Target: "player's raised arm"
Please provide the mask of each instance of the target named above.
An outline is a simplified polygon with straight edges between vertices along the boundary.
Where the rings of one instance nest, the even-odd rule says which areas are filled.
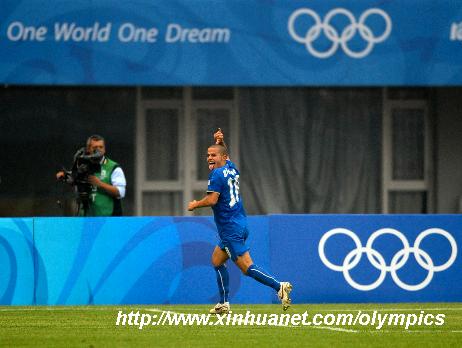
[[[217,128],[219,129],[214,133],[214,138],[215,144],[224,146],[228,152],[228,150],[227,146],[224,140],[224,136],[223,132],[221,128]],[[229,156],[228,154],[228,158],[229,160]]]

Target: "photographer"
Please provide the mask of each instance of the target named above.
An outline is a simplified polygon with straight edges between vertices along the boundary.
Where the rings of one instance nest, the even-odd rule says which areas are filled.
[[[88,138],[85,149],[81,149],[74,155],[74,163],[71,171],[60,171],[56,174],[56,178],[66,182],[74,186],[78,195],[77,200],[79,207],[78,216],[122,216],[121,199],[125,196],[126,180],[122,169],[118,164],[105,156],[105,143],[104,138],[98,135],[93,135]]]

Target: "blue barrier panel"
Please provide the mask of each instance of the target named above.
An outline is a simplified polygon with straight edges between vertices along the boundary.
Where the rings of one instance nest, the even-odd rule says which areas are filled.
[[[157,304],[214,303],[218,298],[215,274],[210,264],[210,257],[216,242],[216,230],[212,217],[143,217],[139,218],[64,218],[0,219],[0,304],[130,304],[153,303]],[[462,238],[462,218],[457,215],[273,215],[249,218],[250,236],[248,242],[254,262],[274,274],[278,279],[291,281],[294,285],[293,299],[295,303],[316,302],[385,302],[462,301],[462,262],[457,250]],[[230,265],[230,300],[234,303],[262,303],[277,302],[274,291],[241,274],[235,265]]]
[[[16,218],[12,219],[6,218],[0,218],[0,305],[29,305],[34,303],[34,255],[35,253],[33,243],[33,219],[29,218]]]
[[[123,1],[103,0],[93,1],[83,0],[63,1],[5,0],[0,3],[0,83],[5,84],[61,85],[160,85],[295,86],[345,86],[400,85],[409,86],[462,85],[462,7],[459,0],[380,1],[360,0],[349,1],[329,0],[292,1],[282,0],[239,0],[227,1],[205,0],[155,0]]]
[[[127,304],[154,303],[158,304],[197,303],[212,303],[218,301],[218,293],[214,271],[210,263],[210,257],[216,242],[216,230],[212,218],[206,217],[189,218],[185,217],[146,217],[138,218],[35,218],[35,244],[38,254],[43,262],[43,270],[38,274],[37,289],[37,304]],[[230,293],[231,301],[246,303],[270,302],[270,291],[254,281],[246,279],[234,265],[229,267],[231,280]],[[269,267],[267,235],[267,217],[255,217],[250,219],[250,225],[255,233],[250,237],[249,244],[263,267]]]
[[[269,235],[268,216],[253,216],[248,218],[249,238],[248,236],[247,244],[250,248],[250,252],[252,259],[256,265],[269,272],[272,273],[269,248]],[[252,278],[242,275],[240,270],[234,265],[230,265],[228,270],[236,269],[237,272],[241,274],[240,290],[233,298],[231,295],[231,302],[236,303],[270,303],[272,299],[276,299],[277,297],[273,289],[271,289],[257,282]],[[228,262],[228,264],[232,264],[232,262]],[[278,274],[274,274],[277,278]],[[229,285],[233,288],[232,284]]]
[[[293,298],[295,303],[318,302],[413,302],[462,301],[462,262],[458,250],[462,240],[462,218],[458,215],[306,215],[274,215],[269,217],[270,235],[269,233],[272,271],[292,281],[294,285]]]

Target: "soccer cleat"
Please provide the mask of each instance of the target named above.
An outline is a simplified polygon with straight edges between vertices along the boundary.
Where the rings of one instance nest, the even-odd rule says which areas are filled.
[[[288,282],[280,282],[281,286],[279,291],[278,292],[278,296],[281,301],[283,310],[287,310],[290,306],[291,304],[290,293],[292,290],[292,285]]]
[[[210,309],[209,313],[214,314],[219,314],[228,313],[230,309],[230,305],[229,302],[224,302],[226,303],[218,303],[211,309]]]

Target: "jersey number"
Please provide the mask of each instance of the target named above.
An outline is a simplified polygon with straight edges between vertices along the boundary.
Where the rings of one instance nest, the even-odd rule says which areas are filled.
[[[236,175],[234,178],[230,177],[227,182],[229,187],[230,193],[230,201],[229,206],[232,207],[240,200],[239,195],[239,175]]]

